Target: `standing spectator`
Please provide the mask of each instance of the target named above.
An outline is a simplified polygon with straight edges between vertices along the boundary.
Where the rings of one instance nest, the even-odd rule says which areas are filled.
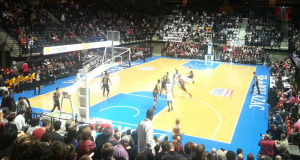
[[[156,145],[154,140],[153,139],[153,130],[152,121],[154,113],[154,110],[152,109],[148,109],[146,114],[146,118],[142,121],[141,121],[136,130],[137,130],[138,136],[138,154],[140,154],[148,157],[146,158],[149,160],[153,159],[153,156],[155,156],[155,152],[154,148]]]
[[[15,112],[16,110],[16,109],[13,98],[10,96],[8,96],[8,91],[5,91],[2,93],[3,97],[2,95],[2,100],[0,109],[6,107],[10,110],[8,111]]]
[[[22,50],[22,54],[26,54],[26,40],[25,36],[23,36],[20,41],[21,43]]]
[[[226,159],[229,160],[236,160],[236,155],[233,151],[229,150],[230,151],[227,151],[226,155]]]
[[[42,122],[42,128],[38,128],[33,131],[32,136],[40,140],[41,140],[41,139],[43,135],[50,127],[50,121],[47,119],[43,119]]]
[[[273,153],[274,141],[271,139],[269,134],[265,134],[267,135],[264,135],[262,140],[261,140],[259,144],[261,147],[262,155],[267,155],[272,157],[273,155]]]
[[[58,110],[60,110],[60,106],[59,99],[61,94],[59,88],[60,87],[57,87],[55,92],[53,94],[54,105],[52,110],[50,111],[53,112],[57,106]]]
[[[41,74],[40,70],[38,70],[35,75],[34,80],[34,95],[36,95],[36,88],[38,88],[38,95],[40,95],[41,80]]]
[[[114,146],[116,146],[118,143],[116,141],[112,141],[111,139],[112,135],[111,129],[110,127],[106,127],[102,130],[102,134],[98,135],[95,142],[96,142],[97,150],[96,155],[97,159],[101,159],[103,158],[101,154],[101,149],[104,144],[108,142],[112,144]]]
[[[95,146],[94,142],[90,140],[91,135],[91,131],[90,127],[85,127],[82,132],[81,135],[81,140],[78,145],[77,152],[77,160],[81,158],[81,157],[85,155],[90,155],[93,151],[94,153]]]
[[[173,143],[171,142],[169,142],[167,146],[168,153],[166,155],[162,156],[161,160],[179,160],[179,159],[184,157],[180,154],[179,154],[175,151],[175,147]]]
[[[15,119],[15,123],[18,129],[18,130],[22,130],[23,127],[26,126],[25,120],[24,115],[25,117],[25,111],[21,110],[18,115]]]
[[[23,75],[24,77],[28,75],[29,71],[29,67],[27,63],[25,63],[27,62],[23,63],[22,68]]]
[[[3,114],[4,113],[0,112],[0,132],[1,134],[4,130],[3,118]]]
[[[26,112],[29,107],[28,103],[25,101],[27,100],[25,100],[21,97],[19,97],[18,100],[17,105],[16,103],[17,107],[17,112],[23,111]]]
[[[130,137],[128,135],[124,135],[126,136],[123,136],[121,140],[121,144],[115,146],[114,148],[114,152],[113,154],[115,159],[121,159],[119,158],[123,159],[124,158],[125,160],[129,160],[129,156],[126,150],[125,151],[125,147],[127,147],[128,146],[130,141]]]
[[[63,135],[62,137],[59,133],[61,128],[61,123],[60,121],[56,121],[54,124],[54,128],[55,132],[50,133],[51,141],[52,142],[57,141],[64,142],[64,140]]]

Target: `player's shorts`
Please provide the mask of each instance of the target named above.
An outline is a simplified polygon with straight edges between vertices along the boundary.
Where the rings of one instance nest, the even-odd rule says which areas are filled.
[[[106,90],[105,89],[108,91],[109,91],[109,85],[107,84],[106,86],[106,84],[102,86],[102,89]]]
[[[169,93],[166,95],[167,101],[173,101],[173,94],[172,93]]]
[[[157,98],[158,92],[157,93],[153,92],[153,96],[155,101],[157,101],[158,97]]]
[[[161,88],[164,89],[165,89],[166,85],[166,82],[162,82]]]
[[[180,80],[176,79],[173,81],[173,85],[179,85],[179,81]]]
[[[181,84],[181,89],[185,91],[186,91],[186,90],[185,86],[182,86]]]

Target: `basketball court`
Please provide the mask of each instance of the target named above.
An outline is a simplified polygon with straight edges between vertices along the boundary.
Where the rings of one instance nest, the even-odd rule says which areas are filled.
[[[185,88],[193,95],[191,99],[188,94],[181,90],[178,86],[174,86],[173,94],[174,94],[173,102],[174,110],[169,113],[165,93],[159,96],[153,121],[153,125],[155,129],[155,135],[162,138],[165,134],[171,136],[172,130],[175,124],[175,119],[179,118],[181,122],[181,131],[184,132],[183,143],[190,141],[198,143],[204,143],[208,148],[219,147],[236,150],[239,146],[247,152],[258,152],[259,133],[264,133],[267,128],[267,117],[268,111],[266,102],[269,84],[269,71],[268,67],[255,65],[256,66],[223,63],[219,62],[190,60],[158,57],[148,58],[146,63],[138,62],[132,67],[125,69],[110,69],[110,79],[111,81],[109,98],[103,97],[102,90],[100,85],[101,77],[97,77],[90,82],[90,117],[106,119],[112,121],[114,127],[118,127],[124,131],[128,129],[134,130],[141,120],[145,118],[146,110],[152,107],[154,101],[152,92],[157,81],[167,72],[172,76],[177,68],[182,76],[188,75],[188,66],[193,70],[195,83],[190,82],[186,83]],[[57,86],[65,89],[73,83],[75,77],[72,77],[60,80],[56,84],[42,88],[42,95],[30,98],[31,106],[36,107],[34,112],[49,112],[53,105],[53,92]],[[257,95],[256,89],[252,95],[253,72],[257,73],[260,86],[261,94]],[[64,101],[63,106],[63,111],[67,112],[71,112],[70,101]],[[77,96],[75,92],[72,96],[74,106],[77,106]],[[248,143],[243,143],[246,139]],[[29,92],[28,97],[32,96]]]

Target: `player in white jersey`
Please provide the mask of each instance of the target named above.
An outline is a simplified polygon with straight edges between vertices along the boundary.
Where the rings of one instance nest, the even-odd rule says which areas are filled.
[[[175,69],[175,72],[173,78],[173,85],[176,85],[174,84],[179,85],[179,73],[177,69]]]
[[[166,92],[166,96],[168,107],[168,112],[170,112],[170,103],[171,105],[171,110],[173,110],[173,104],[172,106],[173,96],[173,85],[171,84],[169,79],[167,79],[167,83],[165,88]]]

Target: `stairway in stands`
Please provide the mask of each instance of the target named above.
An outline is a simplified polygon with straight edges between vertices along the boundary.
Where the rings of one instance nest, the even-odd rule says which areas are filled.
[[[239,40],[242,45],[246,44],[245,43],[246,28],[248,23],[248,18],[243,18],[242,21],[242,25],[240,29],[240,33]]]
[[[282,30],[284,35],[283,40],[281,43],[281,48],[279,49],[284,50],[288,50],[289,43],[288,40],[288,20],[282,19],[281,22],[281,30]]]
[[[18,43],[13,37],[8,34],[10,33],[7,33],[4,29],[0,28],[0,40],[1,46],[3,43],[4,49],[4,50],[9,51],[10,51],[10,56],[13,57],[19,57],[21,51]]]

